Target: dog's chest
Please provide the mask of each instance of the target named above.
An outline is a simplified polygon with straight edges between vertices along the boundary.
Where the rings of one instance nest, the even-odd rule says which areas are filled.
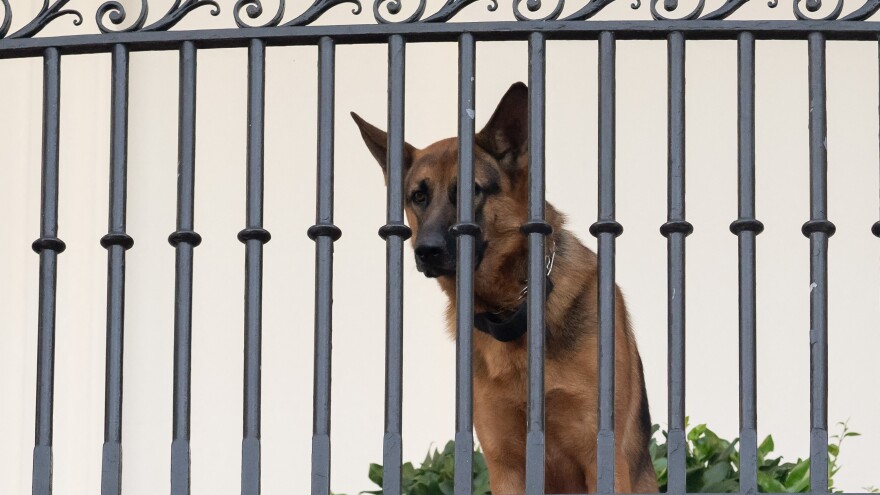
[[[510,400],[525,403],[529,377],[528,366],[528,354],[525,345],[519,342],[502,343],[482,334],[474,337],[474,377],[507,396]],[[570,397],[584,397],[586,390],[594,390],[595,376],[590,371],[591,366],[583,366],[577,361],[562,363],[549,358],[545,360],[544,379],[546,398],[547,402],[560,398],[566,402],[570,402]]]
[[[498,342],[488,335],[475,332],[474,341],[475,378],[502,383],[507,388],[519,388],[518,385],[527,383],[528,372],[527,353],[525,346],[518,342]]]

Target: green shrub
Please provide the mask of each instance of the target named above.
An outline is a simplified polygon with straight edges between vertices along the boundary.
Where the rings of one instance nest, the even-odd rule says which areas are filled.
[[[402,467],[402,492],[407,495],[454,495],[454,458],[455,446],[454,441],[448,441],[442,452],[436,449],[428,454],[419,468],[415,468],[412,463],[405,463]],[[489,478],[485,458],[478,447],[473,454],[473,495],[491,495],[489,484]],[[381,487],[383,482],[383,466],[371,463],[368,475],[372,482]],[[380,489],[375,491],[360,492],[375,495],[380,495],[384,492]]]
[[[738,439],[728,440],[722,439],[703,423],[687,430],[686,471],[686,487],[688,492],[703,493],[735,493],[739,491],[739,465]],[[406,495],[453,495],[454,453],[454,441],[449,441],[442,451],[433,449],[417,469],[411,462],[402,466],[402,492]],[[785,462],[782,458],[771,455],[775,447],[772,436],[768,435],[758,446],[758,483],[760,492],[781,493],[809,493],[809,459],[798,459],[794,462]],[[668,478],[667,467],[667,433],[654,424],[650,446],[650,453],[661,492],[665,492]],[[859,436],[856,432],[850,431],[846,422],[838,423],[839,433],[832,436],[828,447],[829,457],[829,489],[836,493],[832,477],[841,469],[838,459],[842,442],[845,438]],[[474,495],[491,495],[485,458],[478,447],[474,453],[473,467]],[[383,469],[381,465],[371,463],[368,474],[371,481],[381,488],[383,480]],[[383,495],[383,490],[360,492],[372,495]]]
[[[729,441],[721,438],[704,424],[700,424],[687,431],[686,474],[686,488],[688,492],[709,493],[734,493],[739,491],[739,453],[736,447],[738,439]],[[758,484],[760,493],[800,493],[809,492],[809,459],[798,459],[794,462],[784,462],[782,458],[770,456],[775,447],[772,436],[768,435],[758,446]],[[650,451],[661,492],[665,492],[667,483],[667,431],[661,431],[662,443],[658,442],[656,432],[660,429],[656,424],[653,428],[654,435],[650,444]],[[847,423],[842,422],[837,425],[840,432],[832,436],[828,447],[829,457],[829,489],[834,492],[833,477],[840,469],[838,459],[841,444],[845,438],[860,435],[849,430]]]

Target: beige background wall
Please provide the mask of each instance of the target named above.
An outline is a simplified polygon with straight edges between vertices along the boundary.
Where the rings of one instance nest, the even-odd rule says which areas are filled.
[[[302,493],[308,486],[311,429],[314,249],[304,230],[314,222],[316,86],[316,49],[307,47],[268,49],[265,224],[274,237],[265,249],[263,395],[263,485],[265,494]],[[205,238],[195,255],[192,442],[193,494],[231,494],[239,492],[243,326],[243,248],[234,236],[244,225],[246,50],[199,51],[196,229]],[[109,140],[109,54],[62,58],[60,236],[69,246],[59,261],[55,411],[55,493],[65,495],[98,493],[102,436],[106,255],[97,240],[106,232]],[[829,215],[839,228],[830,246],[830,421],[847,420],[864,435],[845,444],[837,486],[852,491],[877,483],[880,399],[876,391],[880,279],[877,240],[868,229],[878,218],[877,45],[835,42],[828,45]],[[141,495],[166,494],[169,484],[174,250],[165,242],[175,223],[177,92],[177,54],[165,52],[132,54],[127,229],[137,242],[128,254],[125,344],[124,493]],[[337,47],[336,222],[344,232],[335,249],[332,488],[350,494],[368,488],[367,465],[381,460],[384,380],[384,245],[375,232],[384,222],[385,191],[380,173],[347,115],[351,109],[383,127],[386,113],[386,48],[379,45]],[[805,42],[759,42],[757,49],[757,211],[767,230],[758,239],[759,435],[773,434],[779,452],[791,458],[809,454],[808,243],[799,228],[808,217],[807,79]],[[691,41],[687,46],[687,156],[688,218],[696,228],[688,240],[687,412],[693,423],[706,422],[724,436],[737,436],[737,243],[727,226],[736,216],[736,43]],[[34,412],[38,257],[29,249],[39,225],[41,69],[40,60],[0,61],[0,225],[0,494],[29,493]],[[618,242],[618,281],[628,298],[645,366],[653,421],[666,423],[666,242],[657,232],[666,215],[666,50],[663,42],[618,42],[618,215],[626,230]],[[596,245],[586,228],[596,219],[596,42],[548,43],[547,152],[548,199],[570,215],[570,227],[590,246]],[[442,445],[454,432],[454,346],[445,336],[441,315],[445,302],[435,283],[416,272],[407,247],[404,371],[404,457],[418,462],[430,445]],[[418,147],[456,132],[457,54],[455,44],[412,44],[407,47],[406,139]],[[477,122],[483,124],[510,83],[527,78],[525,43],[478,44]],[[199,11],[178,28],[231,25],[229,1],[221,21]],[[620,1],[603,14],[603,18],[648,18],[646,6],[636,12]],[[736,17],[789,17],[789,5],[771,12],[760,1]],[[509,18],[509,4],[490,15],[481,4],[466,10],[463,20]],[[38,3],[13,0],[18,27]],[[87,14],[87,32],[97,1],[70,2]],[[323,22],[354,22],[344,6]],[[74,32],[66,20],[58,20],[46,33]],[[155,17],[171,2],[150,2]]]

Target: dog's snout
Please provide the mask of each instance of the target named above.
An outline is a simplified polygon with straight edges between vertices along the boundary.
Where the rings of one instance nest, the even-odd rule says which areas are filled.
[[[447,230],[437,227],[420,231],[414,246],[414,252],[418,270],[430,278],[441,276],[453,275],[455,271],[455,246],[453,238],[447,234]]]
[[[415,249],[416,256],[422,261],[429,264],[442,259],[444,254],[444,244],[441,242],[428,242],[424,243],[420,243]]]

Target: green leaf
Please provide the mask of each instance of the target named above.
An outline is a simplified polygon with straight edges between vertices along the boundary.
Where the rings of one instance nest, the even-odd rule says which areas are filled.
[[[454,495],[454,484],[452,480],[447,480],[442,481],[439,485],[439,490],[442,495]]]
[[[764,440],[758,447],[758,460],[760,464],[765,458],[768,454],[774,450],[775,446],[771,435],[768,435]]]
[[[478,451],[474,453],[473,466],[473,470],[474,474],[486,471],[487,469],[485,458],[482,453]]]
[[[378,464],[371,463],[369,467],[368,476],[370,480],[374,483],[379,486],[383,486],[383,466]]]
[[[739,484],[738,479],[726,479],[718,483],[704,486],[701,491],[705,493],[739,493]]]
[[[665,458],[660,458],[653,460],[653,464],[655,471],[659,473],[659,472],[664,471],[667,469],[668,465],[668,459],[664,457]]]
[[[474,481],[473,486],[474,486],[473,493],[475,495],[490,495],[490,489],[489,482],[488,471],[483,471],[478,475],[474,477]]]
[[[706,424],[699,424],[691,429],[687,434],[687,440],[692,442],[697,440],[706,430],[707,428]]]
[[[786,491],[785,486],[781,482],[770,476],[766,473],[759,471],[758,474],[757,479],[760,491],[767,493],[785,493]]]
[[[788,474],[785,479],[786,492],[793,493],[798,493],[808,491],[810,480],[810,476],[809,471],[810,461],[807,459],[796,464],[792,470]]]
[[[716,484],[720,483],[727,478],[728,478],[731,473],[731,469],[728,463],[717,463],[710,466],[702,475],[702,482],[704,486]],[[704,492],[704,490],[700,490],[700,492]]]

